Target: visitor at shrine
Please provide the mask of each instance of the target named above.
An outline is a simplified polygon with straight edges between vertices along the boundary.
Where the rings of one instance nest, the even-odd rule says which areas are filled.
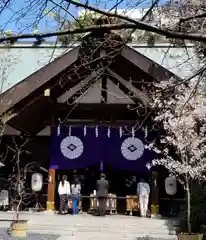
[[[150,187],[148,183],[143,179],[141,179],[139,183],[137,185],[137,194],[139,197],[140,209],[140,213],[142,217],[146,217],[147,216],[148,206],[150,191]]]
[[[79,207],[79,201],[81,190],[81,185],[77,177],[78,176],[74,176],[73,181],[71,186],[72,202],[72,207],[73,215],[77,215],[79,211],[78,205]]]
[[[99,209],[98,209],[100,217],[101,216],[105,216],[106,209],[106,205],[108,194],[109,184],[107,180],[106,181],[106,177],[105,174],[101,173],[100,178],[97,182],[97,196],[99,204]]]
[[[67,180],[67,176],[65,175],[63,175],[58,187],[58,192],[60,199],[60,212],[58,213],[63,214],[67,214],[68,210],[68,197],[71,193],[69,180],[68,182]]]

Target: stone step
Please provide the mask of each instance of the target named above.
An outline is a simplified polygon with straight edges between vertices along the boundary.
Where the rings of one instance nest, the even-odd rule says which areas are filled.
[[[28,231],[30,232],[42,234],[57,234],[63,236],[67,236],[73,240],[74,239],[81,240],[79,239],[90,240],[102,240],[106,238],[108,240],[134,240],[143,239],[176,240],[176,234],[174,226],[175,221],[160,219],[150,219],[137,217],[125,216],[106,216],[105,218],[97,217],[85,214],[76,216],[76,217],[69,215],[65,216],[42,214],[31,214],[26,213],[20,215],[20,219],[28,220]],[[8,228],[11,222],[14,218],[14,214],[5,214],[0,213],[1,228]],[[153,238],[145,238],[148,235]]]
[[[100,235],[105,233],[112,234],[117,234],[128,238],[129,236],[144,235],[144,236],[149,234],[153,236],[155,235],[163,236],[161,237],[176,235],[176,233],[174,230],[162,229],[154,229],[142,228],[136,227],[136,229],[132,228],[115,228],[109,227],[111,228],[103,227],[73,227],[67,226],[67,227],[59,225],[54,227],[55,226],[50,227],[41,225],[32,225],[27,227],[29,232],[41,233],[45,233],[65,235],[71,236],[76,235],[74,236],[81,234],[91,234],[95,235],[96,234],[100,234]],[[6,223],[8,224],[1,224],[1,227],[8,228],[10,224]]]
[[[41,226],[29,226],[28,229],[31,230],[50,230],[54,232],[60,231],[69,232],[110,232],[126,234],[127,233],[151,233],[168,234],[172,235],[176,234],[176,232],[175,230],[163,229],[154,229],[142,228],[130,229],[112,228],[91,227],[63,227],[61,226],[53,228],[49,228],[44,226],[40,227]]]
[[[172,235],[155,233],[142,232],[138,233],[130,233],[124,234],[120,233],[104,232],[70,232],[58,231],[60,232],[55,231],[54,234],[59,234],[66,237],[67,240],[70,237],[74,239],[76,238],[80,240],[81,239],[88,240],[86,239],[99,240],[106,240],[104,239],[111,240],[138,240],[138,238],[142,238],[146,240],[154,239],[163,240],[177,240],[177,236],[176,235]],[[48,230],[32,230],[28,232],[35,233],[44,234],[48,233]],[[53,234],[53,232],[50,232],[50,234]]]
[[[149,225],[149,228],[147,224],[127,224],[120,226],[122,227],[112,224],[108,225],[104,224],[104,225],[99,223],[97,224],[91,223],[89,224],[85,222],[86,223],[75,223],[73,224],[68,222],[55,223],[46,223],[42,224],[30,221],[28,223],[28,228],[31,229],[51,229],[55,231],[59,230],[66,231],[77,231],[102,232],[106,231],[115,232],[124,232],[122,233],[129,232],[145,232],[145,231],[153,233],[161,232],[162,233],[175,233],[175,227],[164,225],[160,227],[154,227],[153,225]],[[9,227],[9,226],[11,222],[7,221],[8,222],[1,222],[1,226],[4,227]]]
[[[168,237],[168,236],[164,238],[160,237],[161,236],[156,236],[155,238],[151,236],[145,235],[147,236],[143,235],[138,235],[138,236],[130,238],[115,238],[117,239],[109,237],[108,236],[107,240],[177,240],[177,237],[171,236],[173,237]],[[57,239],[58,240],[82,240],[82,237],[72,236],[62,236]],[[99,240],[99,238],[95,238],[93,239],[92,237],[92,240]],[[86,240],[87,240],[87,238],[83,238]],[[91,238],[89,239],[91,240]]]
[[[154,220],[148,221],[147,221],[136,219],[131,222],[128,220],[124,221],[124,219],[120,222],[121,221],[117,221],[113,220],[112,222],[109,218],[107,221],[101,221],[101,219],[97,219],[96,221],[78,219],[78,217],[75,217],[75,219],[69,218],[61,219],[61,221],[58,221],[58,219],[46,218],[48,219],[36,219],[28,220],[28,225],[30,226],[35,225],[39,225],[39,226],[43,225],[51,228],[55,227],[59,227],[59,225],[63,226],[64,227],[94,227],[121,228],[125,228],[134,229],[139,228],[160,229],[173,229],[175,228],[173,223],[169,223],[166,221],[162,221],[161,223],[155,224]],[[12,220],[7,219],[5,222],[6,224],[11,222]],[[2,218],[1,220],[1,224],[5,223],[4,222]]]
[[[89,228],[100,228],[98,227],[107,228],[111,228],[124,229],[128,229],[132,230],[137,228],[144,229],[163,229],[161,230],[170,229],[175,229],[174,225],[167,225],[155,226],[150,223],[151,225],[141,223],[133,224],[124,224],[120,225],[112,223],[113,224],[102,224],[86,223],[88,222],[82,223],[69,223],[71,222],[65,223],[66,222],[59,224],[61,223],[48,223],[40,224],[35,222],[29,221],[28,224],[28,226],[41,226],[43,225],[49,228],[55,228],[61,226],[65,228],[67,227],[74,228],[88,227]]]

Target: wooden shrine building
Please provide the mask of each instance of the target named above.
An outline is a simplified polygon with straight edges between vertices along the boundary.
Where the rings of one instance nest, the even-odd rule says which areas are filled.
[[[31,161],[38,161],[43,167],[48,169],[49,178],[46,186],[47,210],[53,210],[55,202],[55,183],[57,179],[57,173],[58,169],[52,168],[50,162],[52,145],[50,135],[55,132],[57,136],[61,134],[63,128],[68,128],[68,136],[72,135],[73,127],[78,126],[83,126],[84,137],[87,131],[85,127],[91,128],[95,137],[99,134],[101,129],[98,130],[97,126],[106,128],[106,134],[108,138],[112,135],[112,127],[116,128],[116,134],[118,134],[126,129],[130,129],[126,134],[135,134],[132,132],[140,130],[146,126],[153,128],[152,116],[149,109],[151,102],[150,93],[155,90],[154,83],[163,80],[168,81],[174,74],[130,46],[124,45],[119,37],[111,33],[103,34],[92,33],[85,38],[80,44],[72,48],[64,50],[59,56],[19,82],[4,92],[0,96],[0,113],[2,117],[2,124],[6,123],[7,128],[11,128],[21,135],[29,136],[33,139],[29,150],[32,154],[25,158],[25,164]],[[154,183],[151,195],[153,209],[152,207],[153,214],[158,213],[159,205],[159,190]],[[158,181],[158,172],[151,173],[153,183]],[[45,139],[43,132],[45,128],[49,133]],[[106,159],[98,159],[97,164],[101,161],[106,161]],[[9,138],[15,134],[10,133],[10,136],[3,136]],[[27,68],[25,61],[23,68]],[[94,152],[90,151],[91,157]],[[111,38],[107,36],[111,34]]]

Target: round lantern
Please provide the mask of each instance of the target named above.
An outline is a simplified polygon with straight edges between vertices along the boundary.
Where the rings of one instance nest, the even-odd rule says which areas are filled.
[[[43,184],[43,175],[40,173],[34,173],[33,175],[32,173],[31,184],[32,190],[36,192],[41,191]]]
[[[168,195],[175,195],[177,192],[177,182],[175,178],[173,177],[167,177],[165,180],[165,190]]]

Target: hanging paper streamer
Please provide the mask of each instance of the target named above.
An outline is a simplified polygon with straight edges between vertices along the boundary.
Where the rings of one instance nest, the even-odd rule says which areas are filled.
[[[144,130],[145,136],[143,137],[147,138],[148,134],[148,130],[147,125]]]
[[[110,137],[110,127],[108,127],[108,130],[107,135],[109,139]]]
[[[86,136],[87,132],[87,126],[84,126],[84,136]]]
[[[99,133],[98,130],[98,126],[96,126],[95,130],[95,134],[97,138]]]
[[[57,130],[57,136],[59,136],[61,132],[60,129],[60,125],[58,125]]]
[[[104,165],[102,160],[100,163],[100,170],[102,173],[104,169]]]
[[[120,139],[122,137],[123,133],[122,126],[121,128],[120,126],[119,131]]]
[[[134,139],[135,135],[135,131],[133,126],[132,128],[132,136]]]
[[[69,126],[69,136],[71,136],[71,126]]]

